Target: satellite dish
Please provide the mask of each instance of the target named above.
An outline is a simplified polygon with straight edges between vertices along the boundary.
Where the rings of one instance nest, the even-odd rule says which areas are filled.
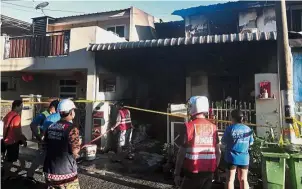
[[[48,6],[50,4],[47,2],[41,2],[43,3],[39,3],[35,8],[36,10],[41,9],[42,9]]]

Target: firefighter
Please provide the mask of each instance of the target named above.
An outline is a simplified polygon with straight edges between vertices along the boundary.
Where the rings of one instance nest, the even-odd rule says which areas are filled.
[[[57,110],[60,114],[61,119],[59,121],[52,124],[48,127],[45,133],[44,142],[46,150],[46,153],[43,170],[48,188],[66,188],[79,189],[80,187],[78,179],[76,158],[80,157],[79,156],[80,146],[81,145],[79,133],[79,130],[72,122],[75,116],[75,105],[72,101],[68,99],[63,99],[59,104]]]
[[[204,96],[195,96],[190,98],[187,105],[190,118],[189,122],[185,123],[185,129],[184,133],[183,142],[180,147],[177,157],[174,174],[174,179],[176,186],[179,186],[183,189],[211,189],[212,185],[213,175],[219,165],[221,154],[218,135],[217,126],[212,123],[206,119],[206,115],[209,110],[209,105],[208,98]],[[181,182],[180,174],[183,169],[184,177],[182,183]]]
[[[59,101],[57,100],[55,100],[51,102],[48,109],[41,113],[34,119],[30,125],[30,127],[34,136],[38,141],[38,146],[39,150],[38,150],[34,160],[33,160],[31,165],[27,172],[27,175],[28,179],[33,180],[34,182],[34,180],[33,176],[35,171],[39,166],[40,165],[42,165],[45,157],[44,149],[43,151],[41,144],[42,140],[43,133],[42,135],[41,127],[42,127],[44,122],[47,118],[50,115],[56,113],[57,107],[59,103]]]
[[[114,161],[120,162],[122,157],[125,154],[122,152],[127,151],[128,154],[127,157],[132,160],[133,156],[131,153],[131,143],[133,127],[132,124],[130,111],[126,108],[124,106],[123,102],[118,102],[120,103],[117,103],[118,112],[115,126],[110,130],[113,130],[117,131],[117,160]]]

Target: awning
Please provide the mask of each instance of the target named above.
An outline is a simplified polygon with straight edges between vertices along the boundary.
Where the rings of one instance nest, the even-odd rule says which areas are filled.
[[[187,38],[183,37],[179,38],[155,39],[151,40],[146,40],[131,42],[103,43],[105,44],[91,44],[87,47],[87,51],[104,51],[113,50],[130,49],[143,48],[162,47],[173,46],[196,45],[210,44],[229,43],[239,42],[262,41],[273,41],[277,39],[277,32],[260,32],[258,33],[231,34],[215,35],[211,35]]]

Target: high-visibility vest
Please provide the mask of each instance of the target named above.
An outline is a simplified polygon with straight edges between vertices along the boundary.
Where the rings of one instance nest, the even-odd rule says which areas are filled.
[[[217,167],[216,156],[215,149],[216,151],[217,135],[217,126],[205,119],[196,119],[187,123],[186,124],[187,139],[186,146],[186,153],[184,163],[184,169],[189,172],[193,173],[206,172],[215,172]]]
[[[41,113],[46,116],[44,117],[46,118],[51,114],[47,111],[48,110],[44,111]]]
[[[124,109],[119,110],[119,115],[120,113],[121,119],[119,124],[119,128],[121,131],[129,129],[132,127],[132,123],[131,119],[130,112],[128,109],[122,108]]]

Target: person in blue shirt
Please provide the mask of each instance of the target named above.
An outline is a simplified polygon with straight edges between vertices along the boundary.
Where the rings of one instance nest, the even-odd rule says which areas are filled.
[[[232,121],[232,125],[227,127],[222,138],[222,142],[225,146],[225,154],[224,158],[228,166],[227,189],[234,189],[234,182],[237,169],[238,173],[238,179],[240,183],[240,189],[249,189],[248,179],[247,178],[248,174],[249,160],[250,159],[249,154],[249,148],[253,143],[254,139],[253,138],[253,130],[247,126],[243,124],[243,118],[244,116],[241,110],[233,110],[231,113]]]
[[[42,132],[44,133],[47,129],[52,123],[55,123],[61,119],[60,113],[59,112],[55,112],[57,113],[52,114],[46,118],[46,120],[44,122],[42,127],[41,128]]]
[[[30,127],[35,138],[37,139],[38,143],[39,150],[37,152],[36,157],[32,162],[30,167],[27,172],[27,178],[33,181],[35,181],[34,180],[33,176],[35,171],[43,162],[45,158],[45,155],[41,145],[43,133],[41,132],[41,128],[44,122],[47,118],[49,116],[57,112],[56,111],[56,110],[59,103],[59,100],[53,100],[50,104],[48,109],[44,111],[34,118],[34,119],[30,125]]]
[[[41,127],[48,116],[54,113],[56,113],[56,110],[59,103],[59,100],[55,100],[51,102],[47,110],[44,111],[34,118],[31,124],[30,125],[32,131],[35,138],[40,142],[41,142],[42,135],[41,131]]]

